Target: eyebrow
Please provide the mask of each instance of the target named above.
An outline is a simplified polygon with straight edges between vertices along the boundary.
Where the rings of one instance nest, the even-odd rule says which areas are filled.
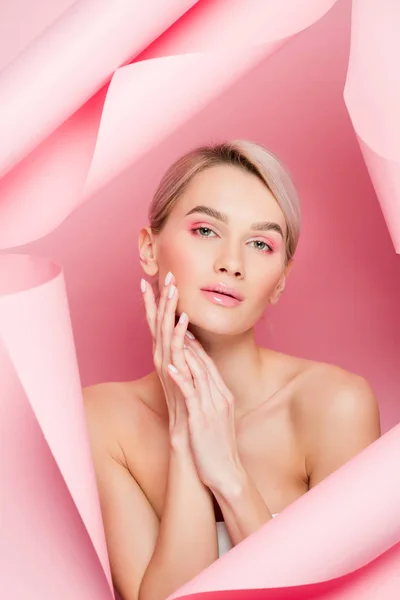
[[[230,223],[227,215],[221,212],[214,208],[203,205],[199,205],[191,209],[186,215],[187,216],[194,213],[200,213],[205,214],[226,224]],[[281,227],[278,223],[266,221],[252,223],[250,227],[251,230],[261,231],[265,231],[272,230],[279,233],[284,240],[284,234]]]

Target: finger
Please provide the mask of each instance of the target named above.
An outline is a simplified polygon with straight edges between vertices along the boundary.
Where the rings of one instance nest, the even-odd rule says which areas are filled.
[[[141,280],[141,289],[144,301],[147,322],[154,341],[156,339],[159,321],[162,321],[162,316],[165,306],[168,287],[165,283],[161,292],[158,308],[157,306],[152,286],[143,277]]]
[[[214,378],[213,374],[208,367],[205,361],[200,357],[198,352],[196,352],[196,349],[189,345],[191,351],[204,369],[206,370],[208,377],[208,381],[212,399],[215,409],[226,408],[227,400],[227,394],[223,392],[217,384]],[[215,370],[217,368],[214,363]],[[202,351],[206,354],[204,350]]]
[[[175,326],[175,315],[179,294],[178,290],[174,284],[170,283],[168,289],[162,321],[160,325],[163,362],[164,369],[166,369],[168,364],[171,363],[171,347]]]
[[[155,300],[154,293],[151,285],[143,278],[141,281],[141,289],[143,297],[145,309],[146,318],[147,322],[153,341],[155,341],[156,331],[157,306]]]
[[[192,382],[192,377],[183,352],[186,338],[185,334],[189,322],[188,315],[183,311],[180,316],[177,324],[174,329],[171,344],[171,364],[175,366],[183,377],[187,378]]]
[[[195,339],[187,338],[185,342],[192,351],[201,359],[208,371],[211,377],[219,391],[224,395],[231,395],[231,391],[229,389],[226,385],[217,367],[211,357],[207,353],[199,342]]]
[[[173,275],[169,272],[166,277],[163,285],[161,290],[160,297],[158,305],[156,321],[156,335],[161,335],[161,326],[162,322],[167,301],[168,292],[170,288],[171,284],[173,284]]]
[[[192,378],[189,379],[182,376],[181,372],[173,365],[169,364],[167,370],[171,378],[180,390],[185,400],[186,407],[189,414],[193,416],[200,410],[200,405],[198,395],[198,391],[195,389]]]
[[[184,348],[185,358],[190,370],[193,379],[194,387],[198,392],[201,409],[207,414],[216,409],[213,400],[207,370],[200,362],[191,349]]]
[[[232,419],[233,417],[233,411],[229,411],[229,408],[234,406],[234,399],[233,395],[223,380],[214,362],[198,341],[187,341],[187,345],[204,367],[208,374],[209,385],[214,406],[217,411],[221,411],[225,414],[227,410],[232,413]]]
[[[169,348],[166,356],[164,353],[164,348],[162,336],[162,327],[166,305],[168,300],[168,293],[171,288],[174,279],[172,273],[169,272],[166,277],[161,291],[156,318],[156,326],[155,349],[154,353],[157,363],[161,366],[171,361],[168,360],[169,354]]]

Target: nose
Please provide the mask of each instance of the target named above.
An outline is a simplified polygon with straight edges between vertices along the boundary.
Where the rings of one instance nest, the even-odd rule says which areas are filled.
[[[242,260],[239,253],[232,250],[225,249],[224,253],[221,253],[215,262],[214,269],[216,273],[224,273],[236,278],[237,279],[242,279],[244,275],[244,268]]]

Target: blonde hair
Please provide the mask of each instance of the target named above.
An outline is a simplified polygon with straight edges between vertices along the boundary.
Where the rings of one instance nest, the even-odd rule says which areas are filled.
[[[274,196],[284,215],[287,228],[286,243],[286,265],[294,255],[300,234],[301,220],[299,199],[293,182],[288,172],[277,157],[271,152],[262,146],[246,140],[237,140],[198,147],[182,156],[169,167],[159,184],[149,208],[149,223],[153,234],[159,234],[163,228],[172,210],[194,176],[208,168],[219,165],[231,165],[246,170],[261,179]]]

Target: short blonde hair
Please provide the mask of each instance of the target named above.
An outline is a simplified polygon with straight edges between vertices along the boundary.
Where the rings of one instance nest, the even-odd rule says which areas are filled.
[[[274,196],[284,215],[287,229],[286,242],[286,264],[293,258],[297,245],[300,233],[301,223],[300,204],[294,184],[287,170],[274,154],[262,146],[246,140],[233,141],[201,146],[187,153],[174,162],[168,169],[159,184],[149,208],[149,221],[151,230],[155,234],[159,234],[163,228],[172,210],[194,176],[208,168],[219,165],[231,165],[246,170],[261,179]]]

